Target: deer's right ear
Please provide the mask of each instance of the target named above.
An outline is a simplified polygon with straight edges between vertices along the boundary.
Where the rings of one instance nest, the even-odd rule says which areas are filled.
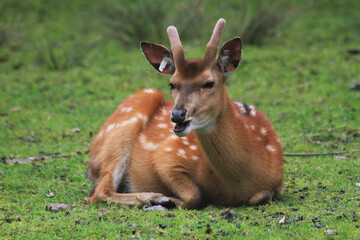
[[[171,51],[170,51],[165,47],[161,45],[148,42],[141,42],[141,49],[147,60],[154,68],[156,70],[162,74],[172,75],[175,71],[175,67]]]
[[[241,57],[242,43],[241,38],[237,37],[224,43],[220,49],[218,62],[221,69],[224,74],[227,74],[237,69],[238,66],[240,62]]]

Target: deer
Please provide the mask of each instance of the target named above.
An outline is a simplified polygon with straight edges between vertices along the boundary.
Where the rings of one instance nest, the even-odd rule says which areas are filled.
[[[162,45],[145,41],[140,43],[143,54],[152,67],[161,74],[171,76],[169,83],[172,100],[165,100],[163,92],[151,88],[138,91],[123,101],[100,129],[91,146],[87,177],[94,186],[88,196],[90,202],[110,201],[128,205],[147,204],[198,209],[208,205],[222,206],[261,205],[270,202],[280,195],[283,179],[283,157],[279,139],[272,125],[266,115],[251,105],[234,101],[230,97],[225,85],[230,73],[237,69],[241,59],[242,43],[240,37],[233,38],[222,45],[216,58],[221,35],[226,22],[222,17],[217,22],[206,48],[204,58],[186,59],[177,29],[173,26],[169,26],[167,31],[172,51]]]

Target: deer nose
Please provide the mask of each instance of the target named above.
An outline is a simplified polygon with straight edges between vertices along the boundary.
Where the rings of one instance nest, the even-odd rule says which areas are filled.
[[[186,118],[187,111],[184,109],[174,109],[171,114],[171,121],[175,123],[179,123],[179,124],[184,122]]]

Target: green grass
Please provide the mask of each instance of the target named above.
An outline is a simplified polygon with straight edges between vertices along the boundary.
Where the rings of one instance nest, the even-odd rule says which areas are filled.
[[[283,193],[278,201],[264,206],[230,208],[237,216],[237,220],[228,221],[221,218],[224,208],[209,206],[201,210],[173,209],[165,212],[150,211],[113,204],[86,204],[83,200],[92,187],[85,177],[88,155],[80,154],[66,158],[58,157],[23,165],[0,162],[0,239],[91,239],[106,238],[110,239],[149,238],[202,239],[215,237],[229,239],[239,238],[258,239],[358,239],[360,235],[360,188],[355,185],[360,182],[360,152],[344,153],[345,161],[332,156],[312,157],[286,157]],[[125,48],[115,39],[100,37],[108,30],[95,21],[88,21],[88,16],[97,6],[78,1],[72,8],[67,4],[59,7],[57,16],[38,0],[27,4],[16,1],[3,1],[0,12],[0,32],[5,31],[8,40],[0,47],[0,155],[5,159],[59,152],[65,154],[89,148],[93,136],[122,100],[138,89],[152,87],[160,89],[169,97],[167,86],[168,77],[158,75],[146,61],[135,42],[131,48]],[[351,55],[346,50],[359,48],[360,36],[360,4],[356,1],[335,2],[322,0],[307,5],[292,24],[288,23],[276,29],[276,34],[263,39],[261,46],[244,45],[242,64],[227,82],[232,99],[255,105],[269,116],[280,137],[284,152],[320,152],[358,149],[360,145],[360,92],[348,90],[349,86],[359,80],[360,55]],[[190,44],[192,39],[186,39],[184,45],[187,57],[198,57],[203,55],[205,40],[201,40],[201,44]],[[47,203],[64,203],[72,205],[74,209],[55,213],[45,211]],[[58,63],[71,63],[65,67],[52,68],[47,47],[54,43],[54,55]],[[239,35],[230,27],[224,29],[228,37]],[[77,62],[63,59],[70,56],[84,56]],[[212,13],[227,18],[227,9],[221,8],[221,12]],[[337,234],[325,235],[323,230],[336,230]],[[285,214],[286,220],[285,224],[278,224]],[[86,48],[94,41],[100,42],[90,48]],[[214,11],[214,4],[204,7]],[[80,128],[80,132],[72,132],[73,128]],[[83,44],[74,50],[78,41]],[[15,8],[24,14],[16,14]],[[35,6],[37,11],[28,10]],[[168,42],[158,42],[167,46]],[[79,8],[86,9],[78,13]],[[215,24],[215,17],[210,25]]]

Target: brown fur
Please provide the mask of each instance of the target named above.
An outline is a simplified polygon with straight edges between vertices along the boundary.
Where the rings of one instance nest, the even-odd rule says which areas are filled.
[[[263,113],[251,106],[246,109],[243,104],[232,102],[224,85],[229,72],[235,70],[241,55],[241,41],[234,39],[223,45],[228,49],[221,49],[219,60],[207,65],[203,65],[203,59],[186,60],[181,71],[177,69],[170,81],[175,87],[172,91],[173,101],[163,100],[163,94],[156,90],[144,90],[136,93],[124,101],[102,127],[92,144],[88,175],[95,187],[89,197],[92,202],[100,201],[105,199],[126,204],[150,202],[154,204],[167,204],[171,202],[178,206],[184,206],[188,208],[198,208],[208,203],[217,205],[262,204],[271,200],[280,194],[283,177],[283,161],[281,147],[277,136],[270,122]],[[187,117],[200,122],[213,120],[203,128],[195,128],[185,137],[177,137],[172,130],[174,125],[170,120],[170,113],[174,106],[182,106],[187,112]],[[213,88],[202,88],[209,80],[215,83]],[[146,54],[152,54],[152,49],[158,50],[158,46],[143,51]],[[167,49],[161,49],[165,56],[171,56]],[[125,186],[121,193],[116,193],[120,185]],[[231,60],[224,56],[229,48]],[[150,59],[161,59],[157,54],[157,58],[146,57]],[[161,63],[151,62],[153,66]]]

